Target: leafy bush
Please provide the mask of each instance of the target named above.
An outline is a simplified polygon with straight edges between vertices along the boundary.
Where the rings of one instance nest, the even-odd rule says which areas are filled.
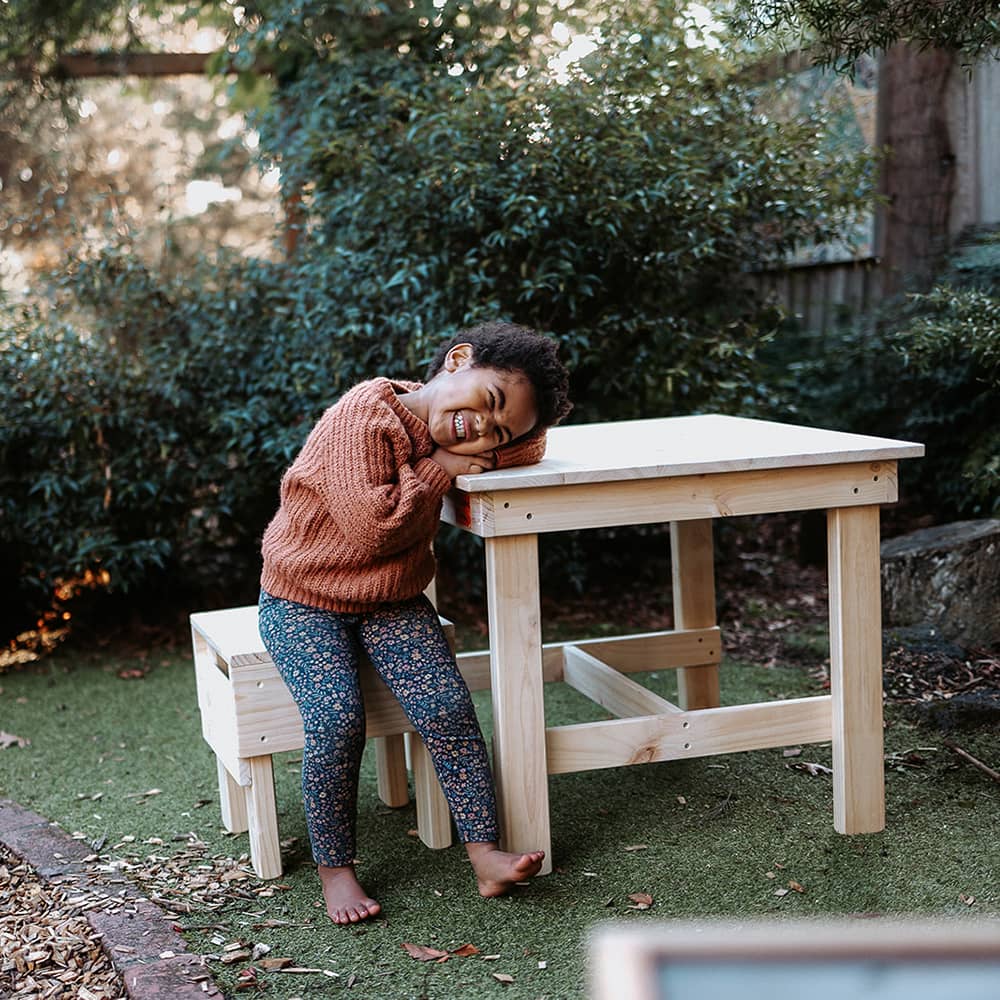
[[[739,77],[736,54],[700,42],[678,3],[589,4],[584,13],[549,11],[548,18],[583,18],[596,48],[562,77],[550,69],[541,8],[418,0],[407,6],[281,2],[258,7],[236,28],[240,66],[256,55],[271,61],[278,85],[269,111],[259,122],[263,152],[280,165],[288,203],[301,201],[303,240],[290,264],[222,258],[193,262],[177,276],[149,271],[126,242],[85,257],[59,278],[54,307],[6,311],[0,394],[0,555],[23,592],[44,597],[55,579],[106,569],[111,585],[182,604],[216,590],[222,600],[252,599],[259,570],[257,540],[274,508],[280,475],[323,408],[362,377],[417,375],[442,337],[481,317],[505,317],[557,335],[571,369],[576,420],[616,419],[708,410],[752,412],[769,398],[756,355],[776,327],[777,315],[737,284],[740,271],[803,240],[832,238],[867,191],[867,163],[826,165],[812,153],[822,138],[821,121],[769,121]],[[545,555],[579,589],[587,584],[587,546],[573,538]],[[445,536],[441,548],[471,586],[480,579],[473,543]]]
[[[938,474],[945,470],[938,487],[940,494],[957,513],[980,516],[1000,514],[1000,354],[1000,286],[991,292],[942,284],[915,299],[916,316],[898,335],[899,346],[923,383],[933,383],[934,391],[917,399],[906,423],[937,452],[933,467]]]
[[[756,368],[755,354],[777,319],[752,293],[733,288],[740,271],[803,240],[826,238],[851,215],[867,189],[867,164],[826,163],[812,155],[823,133],[819,121],[773,121],[756,109],[754,92],[735,75],[734,53],[702,44],[678,3],[593,4],[586,9],[596,49],[560,77],[548,68],[547,53],[528,49],[518,17],[497,23],[495,6],[424,1],[403,10],[357,17],[368,4],[312,5],[278,3],[243,41],[288,64],[290,51],[311,52],[284,75],[278,96],[260,123],[262,145],[281,165],[286,195],[303,195],[308,252],[315,255],[327,291],[341,302],[364,358],[388,365],[407,352],[423,355],[442,332],[496,314],[557,334],[571,366],[578,421],[712,410],[748,411],[767,395]]]
[[[9,577],[19,578],[22,599],[44,607],[58,579],[71,580],[98,566],[109,574],[112,590],[142,589],[183,602],[190,594],[228,591],[231,596],[251,597],[259,572],[256,541],[276,505],[278,480],[314,420],[336,394],[342,359],[336,337],[314,337],[308,321],[309,301],[294,300],[288,267],[256,261],[231,261],[223,266],[195,265],[191,272],[174,278],[151,274],[126,247],[113,247],[78,264],[62,277],[56,301],[47,311],[37,306],[5,309],[6,330],[0,345],[0,552]],[[58,319],[76,309],[77,324]]]
[[[939,519],[992,516],[1000,513],[1000,429],[995,418],[1000,409],[1000,239],[987,232],[957,251],[941,272],[937,286],[929,293],[896,298],[883,304],[877,316],[822,337],[789,327],[775,339],[766,356],[774,383],[791,408],[784,414],[818,425],[920,441],[926,445],[926,458],[904,464],[906,503]]]

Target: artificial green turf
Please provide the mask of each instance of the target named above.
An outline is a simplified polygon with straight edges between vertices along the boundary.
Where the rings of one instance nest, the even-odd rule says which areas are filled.
[[[415,826],[414,808],[388,809],[376,798],[372,755],[366,753],[360,803],[359,875],[384,908],[383,918],[349,929],[327,923],[310,863],[294,753],[277,756],[275,769],[281,837],[298,839],[285,856],[284,888],[268,899],[238,900],[222,910],[183,915],[181,925],[217,924],[222,929],[188,932],[192,951],[219,953],[212,936],[270,944],[270,956],[291,956],[299,966],[335,970],[340,976],[268,974],[266,996],[284,998],[328,995],[349,988],[354,998],[444,998],[497,994],[515,998],[578,998],[585,990],[585,938],[590,927],[612,919],[642,924],[668,917],[863,914],[929,914],[959,918],[1000,914],[999,786],[946,751],[940,733],[917,725],[889,706],[885,750],[897,755],[921,746],[926,766],[887,768],[888,827],[882,834],[846,838],[833,833],[831,779],[791,767],[801,761],[830,765],[829,747],[806,746],[799,757],[784,757],[782,749],[552,777],[549,786],[556,872],[504,899],[481,900],[461,847],[431,852],[407,832]],[[193,831],[211,852],[235,857],[248,849],[246,837],[230,837],[220,828],[212,755],[201,739],[192,667],[186,651],[153,651],[140,662],[116,652],[82,652],[69,647],[29,670],[0,677],[1,729],[32,741],[29,747],[0,749],[0,792],[92,840],[105,838],[104,856],[171,852]],[[722,672],[726,703],[821,693],[803,668],[727,665]],[[550,725],[602,717],[601,710],[561,685],[548,686],[545,706]],[[403,941],[448,950],[471,942],[481,955],[428,964],[414,961],[402,948]],[[996,761],[995,734],[984,729],[962,733],[960,743],[982,759]],[[219,984],[231,996],[239,967],[211,963]],[[675,679],[670,671],[645,677],[647,685],[669,696]],[[652,895],[652,909],[631,909],[630,893]],[[480,718],[489,730],[488,696],[476,695]],[[117,674],[136,666],[148,671],[143,679],[122,679]],[[268,920],[290,921],[287,926],[254,928]],[[777,896],[792,880],[805,889]],[[492,974],[512,975],[514,982],[503,987]],[[149,837],[162,838],[164,846],[144,847]],[[136,839],[116,849],[126,835]]]

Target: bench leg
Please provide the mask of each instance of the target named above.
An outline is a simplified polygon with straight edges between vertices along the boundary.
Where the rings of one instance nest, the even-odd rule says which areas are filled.
[[[716,600],[715,596],[712,519],[701,519],[670,523],[670,530],[674,627],[678,629],[712,627],[716,625]],[[719,674],[718,663],[678,668],[679,705],[686,710],[718,707],[720,703]]]
[[[231,833],[239,834],[248,831],[248,823],[245,790],[232,777],[220,759],[216,757],[221,817],[224,828]]]
[[[375,738],[376,767],[379,798],[389,807],[398,807],[407,805],[409,801],[409,793],[404,739],[402,733]]]
[[[452,842],[451,816],[449,808],[437,778],[430,755],[421,739],[415,734],[406,733],[413,769],[418,832],[421,840],[428,848],[437,849],[450,846]]]
[[[249,758],[251,785],[245,789],[248,816],[251,862],[259,879],[278,878],[282,873],[272,763],[271,755]]]

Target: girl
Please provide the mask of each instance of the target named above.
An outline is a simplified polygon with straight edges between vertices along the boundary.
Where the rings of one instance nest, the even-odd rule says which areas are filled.
[[[426,744],[484,897],[499,895],[539,871],[544,852],[513,854],[499,851],[495,798],[485,745],[468,692],[429,600],[422,593],[435,573],[431,543],[438,526],[442,500],[455,476],[541,460],[546,430],[569,412],[566,370],[558,360],[555,343],[527,328],[495,321],[469,329],[439,349],[425,384],[378,378],[359,384],[323,415],[281,483],[281,506],[264,535],[259,625],[262,639],[298,706],[305,726],[302,783],[308,829],[330,919],[339,924],[359,922],[380,912],[380,906],[359,884],[354,871],[357,783],[365,736],[364,708],[358,685],[357,650],[362,647]]]

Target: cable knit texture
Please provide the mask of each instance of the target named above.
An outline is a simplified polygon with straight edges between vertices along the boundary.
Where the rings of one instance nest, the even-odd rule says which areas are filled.
[[[418,390],[422,384],[378,378],[355,386],[321,417],[281,483],[281,506],[264,534],[262,588],[272,596],[338,612],[361,612],[381,604],[409,599],[422,592],[434,575],[435,566],[431,543],[438,529],[442,500],[452,483],[447,472],[429,457],[436,446],[425,423],[404,406],[396,394]],[[497,467],[535,463],[545,455],[545,432],[541,430],[496,451]]]

